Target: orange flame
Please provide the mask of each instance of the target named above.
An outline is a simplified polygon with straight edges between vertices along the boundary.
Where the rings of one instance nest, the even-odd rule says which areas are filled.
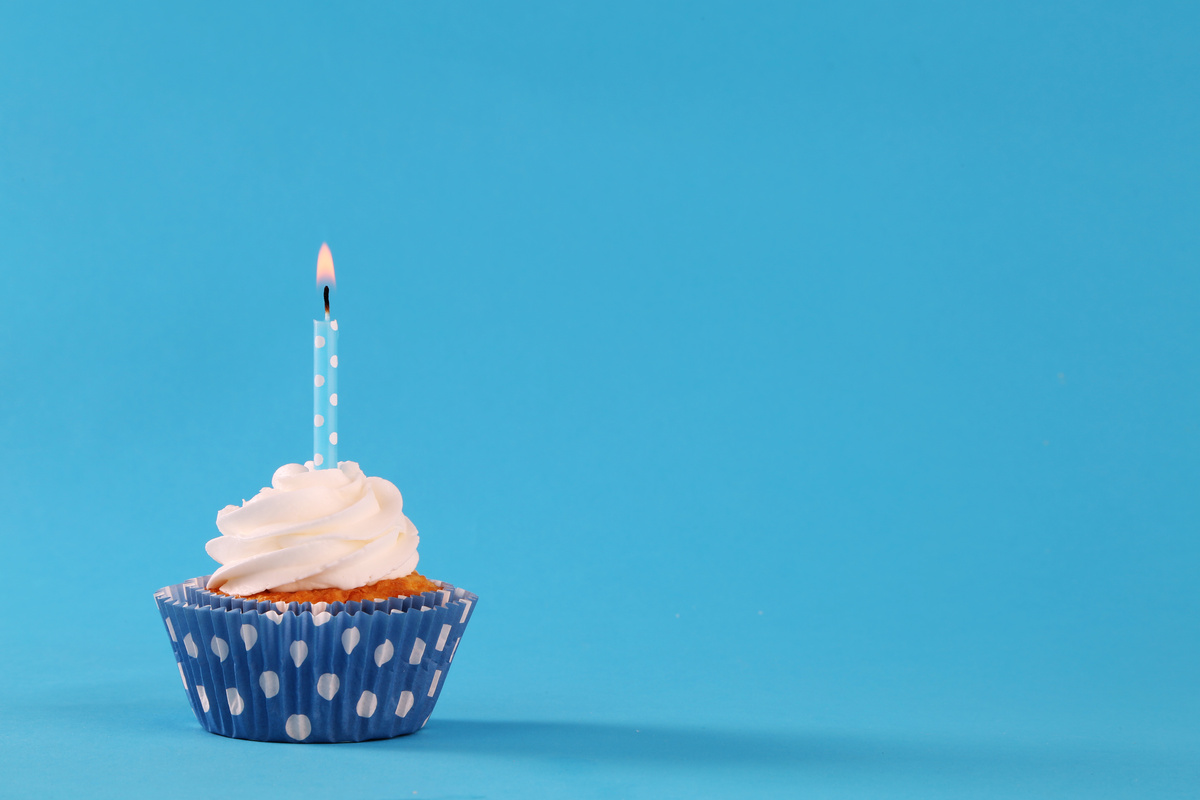
[[[336,289],[336,280],[334,268],[334,264],[331,251],[327,244],[323,243],[319,251],[317,265],[316,280],[318,288],[326,286]]]

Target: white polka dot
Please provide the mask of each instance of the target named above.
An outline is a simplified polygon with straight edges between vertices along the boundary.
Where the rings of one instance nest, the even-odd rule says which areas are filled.
[[[335,355],[330,358],[330,366],[336,369],[338,366],[338,357],[339,356]]]
[[[327,342],[323,336],[317,335],[314,340],[314,348],[323,348]]]
[[[326,378],[322,375],[314,375],[314,383],[315,387],[320,387],[324,385]]]
[[[164,617],[165,621],[170,637],[173,642],[177,642],[176,635],[174,631],[172,622],[169,617]]]
[[[185,635],[184,640],[185,649],[190,656],[194,658],[198,657],[199,650],[191,635],[190,631],[189,633]]]
[[[313,461],[314,465],[319,466],[323,463],[324,459],[321,454],[317,453],[318,454],[314,454],[314,458]]]
[[[313,615],[313,624],[318,627],[328,622],[332,619],[332,614],[327,611],[322,611]]]
[[[289,652],[296,667],[300,666],[306,658],[308,653],[308,648],[307,643],[301,640],[297,640],[292,643],[289,648]]]
[[[409,658],[409,663],[414,665],[420,662],[425,650],[425,641],[420,638],[416,638],[414,645]]]
[[[337,445],[338,441],[338,436],[337,432],[334,432],[329,435],[329,442],[333,445]]]
[[[462,616],[459,622],[465,622],[469,613],[472,604],[472,600],[464,600],[464,608]]]
[[[441,670],[435,670],[431,684],[427,696],[432,697],[436,691],[442,672]]]
[[[196,688],[197,694],[201,704],[203,711],[208,712],[210,708],[209,700],[208,700],[205,687],[201,685],[197,685]]]
[[[330,405],[336,407],[338,404],[338,397],[337,393],[332,393],[329,399]]]
[[[299,714],[289,716],[285,724],[285,731],[289,737],[298,741],[306,739],[311,734],[311,724],[307,716]]]
[[[377,666],[381,666],[392,659],[394,652],[394,646],[390,641],[386,641],[377,647],[374,654],[374,659]]]
[[[278,601],[273,605],[278,612],[282,613],[287,611],[288,604],[283,601]]]
[[[319,427],[323,426],[325,421],[323,415],[318,414],[314,416],[314,426]]]
[[[229,651],[228,643],[220,637],[214,636],[210,642],[210,646],[214,654],[218,656],[219,660],[223,662],[228,657]]]
[[[405,717],[414,704],[414,697],[411,691],[406,691],[401,692],[398,705],[395,712],[397,716]]]
[[[239,715],[243,712],[245,705],[243,700],[236,688],[230,688],[226,690],[227,701],[231,714],[235,716]]]
[[[253,625],[247,624],[243,624],[240,629],[240,634],[246,650],[250,650],[256,643],[258,636],[257,630]]]
[[[337,320],[332,320],[330,324],[331,329],[335,331],[339,330],[338,329],[338,324]]]
[[[273,622],[278,625],[282,622],[282,615],[276,611],[273,610],[265,612],[264,616],[269,619]]]
[[[435,646],[435,650],[442,651],[452,629],[452,625],[447,623],[442,626],[438,639]]]
[[[426,717],[421,726],[421,728],[425,727],[430,718],[431,717]]]
[[[452,663],[456,650],[458,645],[461,640],[461,636],[456,641],[454,645],[449,659],[449,663]]]
[[[325,673],[320,676],[317,682],[317,691],[320,696],[327,700],[331,701],[336,694],[340,686],[340,680],[336,674],[330,673]]]
[[[351,653],[359,641],[361,635],[358,629],[353,627],[345,629],[341,637],[342,644],[344,649],[347,654]]]
[[[270,671],[264,671],[260,676],[259,683],[262,690],[267,698],[273,698],[279,691],[279,679],[277,673]]]
[[[369,691],[364,691],[361,696],[356,706],[356,712],[361,717],[369,717],[373,715],[377,706],[377,698],[375,694]]]
[[[187,687],[187,682],[185,674],[181,663],[177,662],[177,664],[183,685],[186,691]]]

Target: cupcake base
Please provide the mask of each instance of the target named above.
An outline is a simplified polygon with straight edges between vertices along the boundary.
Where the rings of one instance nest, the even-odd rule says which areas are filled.
[[[437,591],[383,600],[341,603],[274,603],[237,598],[206,591],[207,575],[164,588],[155,593],[189,702],[201,726],[215,734],[251,740],[286,742],[352,742],[393,737],[415,732],[426,723],[441,692],[462,635],[479,598],[473,594],[439,581]]]

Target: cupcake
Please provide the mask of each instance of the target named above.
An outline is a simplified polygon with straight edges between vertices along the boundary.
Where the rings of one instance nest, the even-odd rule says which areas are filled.
[[[417,573],[419,536],[404,512],[401,493],[389,480],[366,476],[355,462],[344,461],[334,469],[315,469],[313,465],[289,464],[277,469],[269,486],[240,506],[227,506],[217,514],[218,535],[205,548],[221,566],[211,574],[166,587],[155,593],[187,697],[201,726],[213,733],[236,738],[285,742],[349,742],[392,737],[415,732],[428,722],[478,598],[474,594]]]

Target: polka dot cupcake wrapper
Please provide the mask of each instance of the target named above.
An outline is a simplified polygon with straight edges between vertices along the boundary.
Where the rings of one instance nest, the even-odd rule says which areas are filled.
[[[471,593],[444,583],[438,591],[412,597],[357,603],[275,604],[214,595],[203,589],[207,576],[163,588],[155,593],[189,702],[202,727],[213,733],[243,739],[285,742],[350,742],[392,737],[414,732],[424,725],[431,714],[478,598]]]

